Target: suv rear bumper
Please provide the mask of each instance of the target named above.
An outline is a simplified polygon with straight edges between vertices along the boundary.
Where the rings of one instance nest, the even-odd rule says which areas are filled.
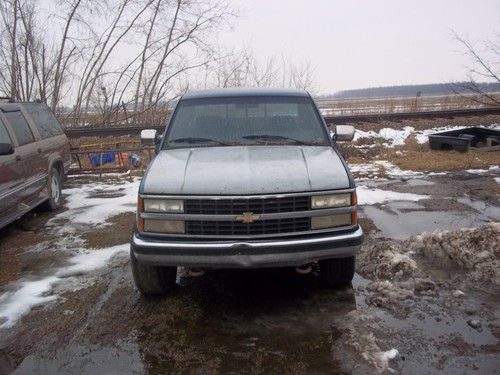
[[[268,240],[242,241],[207,241],[203,242],[169,241],[142,237],[135,233],[131,245],[131,250],[136,259],[141,263],[152,265],[173,266],[187,266],[205,268],[251,268],[297,266],[322,259],[347,257],[354,256],[363,242],[363,230],[359,227],[354,231],[345,233],[334,233],[306,237]]]

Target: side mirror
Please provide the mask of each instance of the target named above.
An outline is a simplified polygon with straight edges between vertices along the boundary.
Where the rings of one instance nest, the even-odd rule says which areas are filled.
[[[9,143],[0,143],[0,156],[3,155],[9,155],[14,153],[14,147]]]
[[[353,126],[349,125],[337,125],[335,131],[335,140],[338,141],[352,141],[354,137],[355,132],[355,128]]]
[[[155,145],[157,140],[157,131],[154,129],[145,129],[141,131],[140,139],[141,137],[141,143],[144,145]]]

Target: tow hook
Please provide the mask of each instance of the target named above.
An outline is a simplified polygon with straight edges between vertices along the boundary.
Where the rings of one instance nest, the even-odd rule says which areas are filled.
[[[298,274],[304,275],[309,274],[312,270],[312,265],[313,264],[310,263],[306,264],[296,267],[295,270]]]

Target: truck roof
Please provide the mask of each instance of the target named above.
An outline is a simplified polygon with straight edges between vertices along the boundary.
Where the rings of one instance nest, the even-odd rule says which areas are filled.
[[[216,89],[193,91],[188,92],[184,94],[181,100],[188,99],[215,98],[219,97],[260,96],[283,96],[304,97],[308,97],[309,95],[306,91],[302,90],[292,89],[270,88],[225,88],[221,89]]]

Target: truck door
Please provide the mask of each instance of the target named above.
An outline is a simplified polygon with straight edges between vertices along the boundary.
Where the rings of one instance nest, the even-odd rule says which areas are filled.
[[[2,118],[0,116],[0,143],[11,144],[14,149],[14,153],[6,155],[0,155],[0,227],[2,227],[16,217],[22,200],[25,180],[22,165],[18,154],[15,149],[15,145],[13,141],[12,136],[9,132]]]

